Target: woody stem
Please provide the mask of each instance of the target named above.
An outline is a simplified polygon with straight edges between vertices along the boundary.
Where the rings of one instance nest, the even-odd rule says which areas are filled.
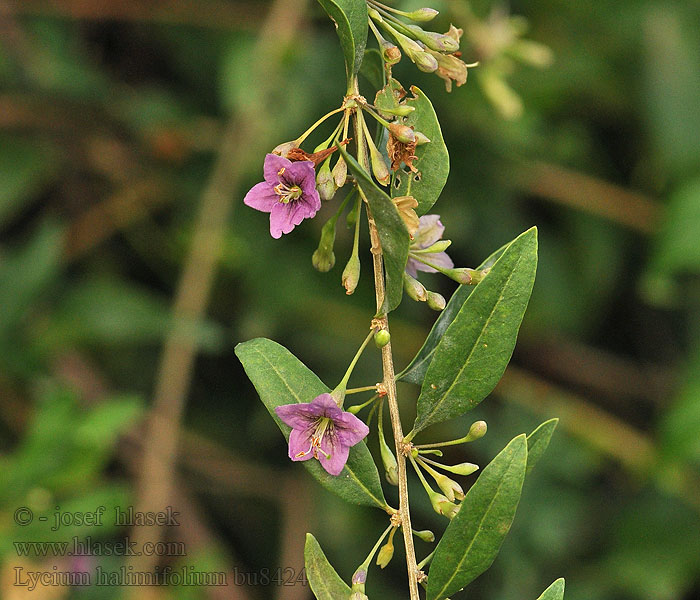
[[[404,436],[401,424],[396,389],[396,382],[391,345],[390,341],[382,349],[383,384],[385,386],[395,444],[398,472],[399,508],[405,547],[409,584],[410,600],[419,600],[418,582],[417,577],[418,572],[414,547],[410,514],[407,480],[406,458],[403,449]],[[383,256],[376,224],[367,205],[367,210],[373,263],[376,303],[378,313],[375,323],[382,329],[388,330],[388,316],[382,313],[382,308],[384,304],[385,288],[383,269]],[[355,122],[358,141],[360,139],[361,123]],[[353,86],[359,91],[356,77]],[[361,195],[365,201],[364,195],[360,189]]]

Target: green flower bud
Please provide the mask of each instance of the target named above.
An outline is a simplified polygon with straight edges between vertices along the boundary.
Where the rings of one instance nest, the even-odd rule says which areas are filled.
[[[482,420],[473,423],[470,427],[467,437],[465,441],[469,442],[477,440],[481,438],[486,434],[487,430],[487,423]]]
[[[418,450],[419,454],[424,455],[434,455],[439,457],[443,457],[443,453],[441,450],[437,449],[424,449],[422,448]]]
[[[428,22],[434,19],[440,12],[432,8],[422,8],[420,9],[406,13],[403,16],[415,22]]]
[[[383,329],[376,332],[374,336],[374,341],[377,348],[382,348],[388,344],[390,340],[390,334],[387,330]]]
[[[402,56],[401,52],[397,46],[387,40],[381,41],[382,55],[385,63],[391,66],[396,64],[400,61]]]
[[[420,251],[422,253],[435,253],[444,252],[452,244],[451,240],[439,240],[434,244]]]
[[[427,303],[430,308],[437,311],[441,311],[445,308],[446,304],[445,298],[441,295],[435,292],[427,291]]]
[[[428,143],[432,142],[431,141],[426,135],[421,132],[415,132],[416,144],[418,146]]]
[[[427,301],[428,293],[425,287],[419,282],[408,274],[404,273],[404,289],[409,297],[416,301]]]
[[[431,543],[435,542],[435,536],[433,532],[429,530],[425,530],[419,531],[412,530],[413,535],[426,542]]]
[[[438,69],[439,65],[437,59],[423,50],[419,53],[417,52],[412,55],[409,52],[409,57],[416,65],[419,70],[428,73],[433,73]]]
[[[417,25],[406,25],[405,27],[411,31],[415,37],[426,45],[430,49],[438,52],[451,53],[459,50],[459,42],[449,35],[445,34],[441,34],[434,32],[425,31]]]
[[[389,126],[389,130],[393,137],[401,142],[406,144],[410,143],[414,143],[416,140],[415,132],[409,127],[405,125],[398,123],[391,123]]]
[[[312,256],[312,263],[314,268],[321,272],[327,272],[332,269],[335,263],[335,256],[333,250],[336,232],[336,219],[332,218],[325,223],[322,229],[319,245]]]
[[[448,498],[441,494],[434,492],[430,495],[430,501],[435,511],[451,520],[456,515],[459,510],[459,506],[448,500]]]
[[[446,476],[438,473],[431,473],[433,476],[438,486],[447,498],[449,500],[453,502],[456,498],[460,500],[464,498],[464,491],[458,483]]]
[[[381,113],[391,115],[402,117],[410,115],[411,113],[415,111],[415,107],[410,105],[402,104],[398,104],[397,106],[390,108],[381,107]]]
[[[472,282],[472,277],[471,273],[475,270],[466,268],[458,268],[454,269],[447,269],[442,272],[455,281],[466,286]]]
[[[466,462],[455,465],[449,466],[442,465],[442,468],[448,471],[457,475],[467,476],[475,472],[479,469],[478,465],[471,463]]]
[[[317,173],[316,182],[316,187],[319,193],[321,200],[326,201],[330,200],[334,197],[337,190],[338,189],[335,183],[330,167],[330,156],[322,165]]]
[[[377,558],[376,563],[380,568],[384,569],[389,563],[393,557],[394,551],[394,547],[392,537],[390,537],[389,541],[380,549]]]
[[[390,449],[382,434],[380,437],[380,454],[385,470],[385,475],[386,479],[391,485],[398,486],[398,468],[397,461],[391,449]]]
[[[341,279],[342,285],[345,287],[347,296],[353,294],[359,282],[360,272],[360,261],[357,254],[353,252],[342,274]]]
[[[481,282],[484,278],[490,271],[490,268],[486,268],[482,270],[464,269],[469,275],[471,279],[469,284],[475,285]]]
[[[336,163],[332,170],[333,179],[337,188],[341,188],[345,185],[347,178],[347,165],[343,157],[341,156]]]

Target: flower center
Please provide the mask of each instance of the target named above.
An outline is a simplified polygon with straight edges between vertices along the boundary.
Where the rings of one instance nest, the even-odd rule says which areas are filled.
[[[320,417],[316,424],[314,432],[311,437],[311,443],[309,448],[305,451],[300,452],[296,454],[296,458],[300,458],[309,454],[309,453],[313,453],[314,458],[319,459],[318,453],[321,452],[327,460],[332,456],[321,449],[321,441],[326,433],[332,434],[334,427],[332,419],[325,417]]]
[[[279,202],[285,204],[286,204],[301,197],[303,192],[299,185],[290,186],[282,181],[273,188],[275,193],[280,197]],[[287,170],[283,168],[278,173],[279,177]]]

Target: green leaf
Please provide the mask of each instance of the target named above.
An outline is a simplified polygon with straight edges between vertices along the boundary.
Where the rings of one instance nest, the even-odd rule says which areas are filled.
[[[350,597],[351,589],[340,577],[329,562],[318,542],[312,534],[307,532],[304,553],[306,574],[311,588],[317,600],[331,600],[346,599]]]
[[[512,354],[521,322],[533,287],[537,262],[537,229],[531,228],[513,241],[489,272],[469,296],[439,342],[425,376],[418,401],[414,433],[428,426],[460,415],[472,409],[491,392],[502,375]]]
[[[491,566],[512,523],[520,497],[527,463],[527,443],[525,435],[521,434],[512,440],[483,471],[476,482],[467,493],[456,516],[451,521],[437,547],[430,568],[427,590],[427,600],[441,600],[463,588]]]
[[[563,600],[565,587],[565,582],[564,578],[559,578],[550,585],[542,594],[537,600]]]
[[[378,49],[375,48],[365,49],[364,56],[360,70],[360,74],[364,76],[374,89],[378,89],[384,86],[385,73],[384,70],[384,63],[381,54]]]
[[[476,286],[460,285],[450,299],[433,326],[423,345],[411,362],[397,377],[398,380],[421,384],[423,380],[438,345],[444,333],[460,311],[464,303],[474,290]],[[503,253],[511,242],[510,242],[493,253],[477,267],[478,270],[490,268]]]
[[[382,312],[387,313],[395,309],[401,302],[403,291],[403,275],[408,257],[410,238],[408,231],[395,205],[389,196],[376,185],[370,177],[354,158],[341,146],[340,150],[350,170],[368,201],[372,216],[376,224],[382,248],[384,267],[386,278],[386,295]]]
[[[309,402],[317,396],[330,391],[321,380],[288,350],[275,342],[264,338],[257,338],[236,346],[235,352],[256,389],[263,403],[287,439],[291,429],[279,419],[274,410],[278,406],[293,403]],[[339,476],[333,476],[327,473],[316,460],[303,461],[303,464],[322,485],[348,502],[361,505],[376,506],[385,510],[389,508],[384,497],[377,468],[364,441],[350,448],[349,460]]]
[[[368,29],[368,17],[366,0],[317,0],[335,23],[337,32],[345,58],[346,70],[349,79],[357,74],[361,65],[366,44]]]
[[[414,85],[410,89],[414,97],[406,100],[407,106],[414,106],[415,110],[402,121],[405,125],[414,127],[415,131],[425,134],[431,141],[416,147],[415,153],[416,159],[413,165],[418,169],[419,174],[409,173],[399,169],[396,173],[396,180],[399,184],[392,183],[392,197],[412,195],[418,202],[416,213],[420,216],[427,213],[437,200],[447,180],[449,172],[449,156],[436,113],[430,101],[422,91]]]
[[[559,421],[557,417],[541,423],[534,431],[527,436],[528,450],[527,473],[531,471],[544,454],[549,444],[555,429]]]

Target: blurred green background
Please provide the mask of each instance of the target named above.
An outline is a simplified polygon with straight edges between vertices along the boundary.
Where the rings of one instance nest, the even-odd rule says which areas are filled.
[[[242,206],[244,192],[261,178],[264,152],[298,135],[318,117],[339,105],[345,88],[342,56],[331,24],[315,1],[276,2],[278,17],[267,17],[272,3],[234,0],[5,0],[0,8],[0,598],[119,598],[126,588],[17,587],[15,566],[34,571],[116,569],[126,564],[124,557],[18,557],[17,541],[67,541],[75,535],[114,542],[131,533],[107,519],[102,527],[70,525],[52,533],[47,523],[15,524],[17,507],[28,507],[37,515],[135,504],[144,479],[139,450],[151,441],[143,420],[158,393],[166,406],[180,393],[185,399],[175,486],[166,503],[181,508],[182,524],[167,537],[186,544],[186,556],[161,557],[161,565],[228,572],[229,587],[160,587],[140,592],[142,598],[310,598],[308,586],[281,584],[302,567],[303,532],[311,530],[346,581],[387,524],[383,514],[346,505],[317,486],[302,467],[288,463],[285,444],[231,351],[236,343],[260,335],[284,343],[328,384],[335,385],[361,340],[374,305],[369,252],[363,252],[363,279],[355,295],[347,298],[339,280],[352,238],[342,225],[336,244],[337,266],[327,275],[311,269],[311,257],[330,206],[279,241],[269,237],[267,216]],[[402,84],[423,88],[435,105],[451,156],[451,177],[435,210],[441,214],[456,264],[471,266],[533,224],[540,228],[540,261],[535,289],[511,366],[491,398],[471,414],[433,430],[436,439],[460,436],[473,420],[485,418],[490,429],[483,441],[450,450],[448,460],[486,463],[514,436],[555,415],[562,419],[550,449],[526,484],[516,521],[495,565],[470,588],[471,599],[532,600],[557,576],[567,578],[567,600],[688,600],[700,597],[700,33],[700,4],[670,0],[512,1],[433,0],[439,32],[452,22],[464,28],[463,60],[480,60],[465,85],[447,94],[442,81],[403,60],[393,71]],[[392,318],[392,340],[399,369],[413,357],[437,314],[407,298]],[[369,598],[405,598],[405,563],[399,545],[386,572],[369,571]],[[412,488],[415,528],[442,531],[444,526],[417,485]],[[364,386],[380,380],[378,352],[364,355],[352,381]],[[197,352],[193,370],[162,357],[166,340],[187,354]],[[407,424],[418,390],[407,384],[399,389]],[[426,275],[425,284],[449,297],[454,284]],[[410,10],[427,3],[408,1],[394,3]],[[213,281],[206,275],[220,251]],[[431,547],[417,541],[420,559]]]

